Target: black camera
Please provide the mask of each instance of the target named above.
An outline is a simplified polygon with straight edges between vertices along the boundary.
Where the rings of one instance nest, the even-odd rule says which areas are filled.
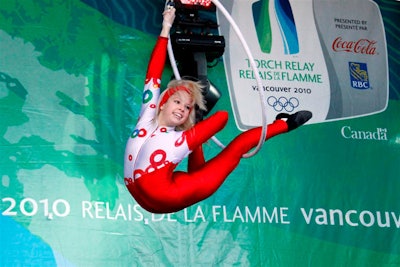
[[[207,61],[210,62],[223,55],[225,47],[225,41],[224,37],[218,34],[218,26],[215,15],[216,7],[210,0],[176,0],[174,3],[176,10],[176,15],[173,32],[170,36],[173,50],[177,59],[178,60],[187,58],[187,53],[201,52],[205,53]]]

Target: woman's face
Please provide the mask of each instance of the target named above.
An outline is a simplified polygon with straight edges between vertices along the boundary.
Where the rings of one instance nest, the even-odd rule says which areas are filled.
[[[193,100],[191,96],[187,92],[183,91],[178,91],[171,95],[168,99],[160,108],[160,112],[158,116],[158,122],[160,126],[176,127],[181,125],[187,121],[190,113],[193,107]]]

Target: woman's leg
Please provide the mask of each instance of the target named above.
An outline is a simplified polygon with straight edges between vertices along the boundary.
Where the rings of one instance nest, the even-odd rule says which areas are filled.
[[[207,162],[200,168],[190,173],[178,173],[173,175],[174,183],[181,188],[181,194],[186,196],[187,202],[193,204],[206,198],[213,194],[222,184],[230,173],[237,167],[243,155],[253,148],[258,144],[262,129],[259,127],[244,132],[238,136],[229,144],[216,156]],[[285,121],[281,120],[278,120],[268,126],[266,140],[277,135],[288,131],[288,127]]]
[[[253,148],[258,144],[262,130],[262,128],[258,127],[244,132],[238,136],[225,148],[215,157],[207,162],[200,168],[189,175],[195,176],[198,184],[195,192],[190,192],[201,198],[206,198],[216,191],[226,178],[238,165],[243,155]],[[264,140],[267,140],[275,136],[295,129],[307,122],[312,116],[311,112],[307,111],[300,111],[292,115],[286,114],[280,114],[276,117],[279,118],[267,126],[267,134]],[[175,182],[180,182],[177,178]]]
[[[218,132],[223,129],[226,124],[228,120],[228,113],[225,111],[219,111],[207,118],[199,122],[193,127],[189,130],[185,132],[186,139],[189,147],[191,151],[207,141]]]
[[[238,136],[225,148],[215,157],[196,170],[190,173],[180,172],[172,172],[175,166],[171,165],[144,176],[135,181],[132,185],[132,192],[133,196],[138,195],[137,202],[150,212],[159,213],[166,213],[178,211],[192,205],[209,197],[220,187],[227,177],[238,165],[242,156],[257,145],[259,140],[262,129],[259,127],[244,132]],[[272,137],[296,128],[300,125],[304,124],[310,117],[305,119],[294,116],[288,116],[288,122],[281,120],[277,120],[268,126],[266,140]]]
[[[209,197],[218,189],[228,176],[236,167],[244,154],[257,145],[261,132],[261,128],[255,128],[241,134],[237,137],[224,149],[215,157],[206,163],[199,169],[190,173],[182,172],[173,172],[174,166],[168,166],[145,175],[138,179],[132,184],[128,188],[131,193],[142,207],[151,212],[156,213],[166,213],[175,212],[190,206]],[[278,120],[268,126],[266,139],[270,138],[278,134],[286,132],[288,128],[286,123],[282,120]]]

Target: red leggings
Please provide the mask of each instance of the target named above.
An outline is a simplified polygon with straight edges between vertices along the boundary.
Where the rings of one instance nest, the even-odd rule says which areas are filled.
[[[199,162],[193,171],[189,170],[188,172],[174,171],[176,166],[171,164],[141,177],[128,186],[129,191],[138,203],[146,210],[153,213],[169,213],[178,211],[190,206],[209,197],[220,187],[227,177],[238,165],[243,155],[253,148],[258,144],[261,132],[261,126],[244,132],[239,135],[214,158],[206,162]],[[195,149],[224,127],[228,119],[227,112],[217,112],[212,116],[196,125],[193,129],[191,137],[188,143],[194,144]],[[287,132],[288,128],[286,122],[281,120],[277,120],[268,125],[266,140],[276,135]]]

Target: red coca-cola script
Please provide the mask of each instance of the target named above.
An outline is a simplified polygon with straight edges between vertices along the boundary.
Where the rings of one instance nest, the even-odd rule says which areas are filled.
[[[376,45],[377,41],[373,40],[365,39],[360,39],[356,41],[345,41],[342,37],[338,37],[333,41],[332,46],[333,51],[338,52],[346,52],[360,54],[372,55],[376,55],[377,53],[377,49]]]

